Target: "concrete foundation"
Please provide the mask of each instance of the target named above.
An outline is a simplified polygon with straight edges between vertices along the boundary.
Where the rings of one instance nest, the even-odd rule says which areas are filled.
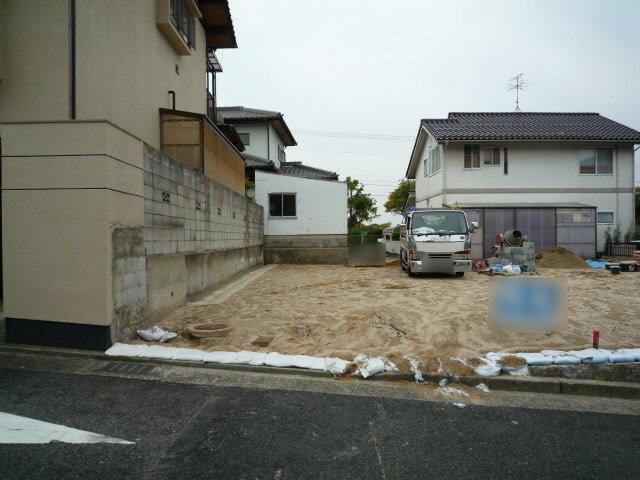
[[[265,263],[288,264],[347,264],[348,258],[347,235],[292,235],[288,236],[264,236],[264,253]]]
[[[208,293],[217,285],[242,271],[263,263],[262,246],[254,246],[230,250],[201,253],[166,255],[155,255],[147,257],[150,318],[154,320],[160,319],[188,301],[195,300]]]

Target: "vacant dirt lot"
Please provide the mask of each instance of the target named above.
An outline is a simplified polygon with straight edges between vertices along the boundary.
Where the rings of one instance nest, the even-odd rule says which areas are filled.
[[[195,346],[209,350],[240,350],[277,351],[281,353],[337,356],[348,359],[359,353],[388,356],[396,359],[406,354],[415,355],[422,359],[460,355],[471,355],[491,351],[517,348],[530,349],[588,346],[593,328],[600,328],[604,347],[640,346],[640,273],[624,273],[616,277],[605,271],[583,270],[541,270],[542,276],[567,278],[569,296],[568,325],[565,330],[535,333],[497,332],[487,327],[489,277],[471,272],[463,278],[441,277],[407,277],[397,265],[380,268],[360,268],[341,266],[279,265],[218,305],[210,306],[187,305],[175,312],[163,323],[181,334],[174,344]],[[207,344],[191,339],[185,330],[188,325],[202,322],[231,324],[234,328],[228,337]],[[274,336],[272,343],[266,348],[253,347],[250,342],[259,336]]]

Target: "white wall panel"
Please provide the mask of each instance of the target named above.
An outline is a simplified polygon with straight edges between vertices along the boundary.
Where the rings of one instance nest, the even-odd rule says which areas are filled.
[[[263,206],[265,235],[299,235],[322,234],[347,234],[347,188],[344,182],[323,181],[256,171],[255,183],[256,203]],[[269,193],[296,193],[296,218],[269,217]]]

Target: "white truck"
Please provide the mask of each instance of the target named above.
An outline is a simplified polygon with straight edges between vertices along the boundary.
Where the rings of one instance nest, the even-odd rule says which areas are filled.
[[[400,239],[400,253],[402,269],[412,276],[417,273],[446,273],[460,277],[472,270],[472,263],[470,255],[471,245],[471,237],[479,226],[474,221],[470,227],[464,211],[449,209],[435,209],[417,208],[406,215]]]

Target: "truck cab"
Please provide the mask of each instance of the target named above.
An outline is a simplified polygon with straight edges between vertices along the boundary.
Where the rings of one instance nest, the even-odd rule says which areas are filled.
[[[443,273],[463,277],[464,273],[472,270],[472,263],[470,254],[471,246],[471,237],[477,228],[475,221],[470,227],[463,211],[451,209],[436,209],[418,208],[406,213],[400,240],[400,253],[402,269],[410,275],[418,273]]]

